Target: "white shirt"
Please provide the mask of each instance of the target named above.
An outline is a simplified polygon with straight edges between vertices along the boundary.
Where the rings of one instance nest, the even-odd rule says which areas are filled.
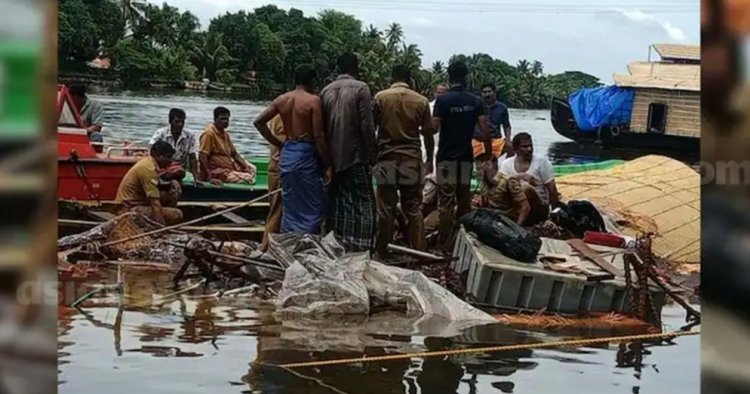
[[[189,157],[196,157],[197,145],[195,135],[184,128],[176,142],[172,135],[170,125],[157,130],[151,138],[148,144],[153,145],[158,140],[164,141],[170,144],[175,150],[172,160],[187,166]]]
[[[544,204],[549,204],[549,195],[546,186],[548,183],[554,180],[554,175],[553,168],[550,161],[545,157],[541,157],[534,155],[528,169],[525,173],[530,175],[540,182],[540,186],[534,186],[534,188]],[[501,164],[499,170],[501,173],[512,176],[523,174],[515,170],[515,156],[505,159]]]

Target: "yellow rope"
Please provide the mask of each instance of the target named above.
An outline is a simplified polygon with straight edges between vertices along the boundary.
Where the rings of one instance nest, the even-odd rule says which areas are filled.
[[[684,336],[700,335],[700,331],[681,331],[679,332],[673,332],[650,334],[597,338],[551,342],[532,343],[489,347],[460,349],[440,351],[389,355],[368,357],[340,359],[293,363],[278,365],[274,365],[284,368],[315,367],[363,362],[371,362],[430,357],[448,356],[461,354],[508,351],[513,350],[547,348],[565,346],[581,346],[591,344],[612,342],[617,343],[627,342],[639,340],[656,339]]]

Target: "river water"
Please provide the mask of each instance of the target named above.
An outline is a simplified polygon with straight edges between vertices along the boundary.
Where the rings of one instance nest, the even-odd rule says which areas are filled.
[[[597,330],[554,332],[519,330],[500,324],[476,328],[447,339],[414,334],[388,335],[369,329],[371,322],[334,319],[316,323],[274,320],[268,308],[248,299],[178,298],[154,308],[126,308],[120,315],[112,297],[96,299],[97,305],[85,305],[82,310],[60,307],[58,316],[59,386],[60,393],[292,393],[544,393],[571,394],[594,393],[699,393],[699,336],[676,338],[672,344],[649,347],[640,365],[621,361],[622,351],[617,345],[452,356],[286,370],[260,363],[283,363],[382,354],[559,340],[581,337],[606,336],[623,333]],[[165,125],[170,107],[182,107],[188,114],[187,126],[197,131],[210,121],[213,107],[221,104],[232,110],[232,134],[242,154],[250,157],[267,156],[267,146],[250,123],[263,108],[263,104],[228,98],[181,95],[152,95],[120,93],[113,95],[93,95],[105,104],[105,136],[145,141],[156,128]],[[597,147],[580,149],[563,142],[550,126],[548,111],[511,110],[514,132],[529,131],[534,137],[538,152],[546,152],[556,164],[589,161],[599,158],[631,158],[630,154],[606,156]],[[153,293],[163,294],[170,290],[170,274],[147,274],[125,271],[129,300],[148,300]],[[663,315],[664,330],[669,331],[684,325],[685,312],[668,306]],[[83,291],[80,285],[66,284],[61,299],[67,306]],[[101,283],[114,283],[110,272]]]
[[[109,93],[104,90],[90,96],[104,103],[105,120],[104,135],[112,140],[123,139],[145,144],[156,129],[167,125],[169,109],[176,107],[185,110],[187,114],[186,128],[199,134],[212,120],[213,109],[218,106],[225,106],[231,111],[230,130],[234,142],[241,155],[250,158],[268,156],[268,145],[251,123],[262,111],[268,103],[253,102],[233,96],[223,96],[211,94],[199,95],[192,93],[165,93],[123,92]],[[643,155],[648,152],[628,150],[605,150],[594,144],[583,145],[570,141],[556,133],[552,127],[549,110],[534,110],[510,109],[511,122],[514,133],[527,132],[532,135],[536,153],[547,155],[554,164],[571,164],[613,159],[629,160]],[[697,158],[687,157],[678,158],[688,162],[696,162]]]

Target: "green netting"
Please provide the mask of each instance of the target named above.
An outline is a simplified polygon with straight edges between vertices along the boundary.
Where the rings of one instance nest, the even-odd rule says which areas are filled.
[[[268,172],[269,158],[257,158],[248,160],[257,167],[256,185],[236,184],[225,184],[221,186],[210,185],[206,185],[207,188],[234,190],[246,190],[250,191],[267,189],[268,185]],[[573,174],[587,171],[608,169],[626,162],[622,160],[607,160],[600,162],[580,164],[553,165],[553,170],[556,177],[560,176]],[[479,190],[479,182],[473,177],[471,186],[474,191]],[[185,182],[189,183],[193,182],[192,174],[188,173],[185,178]]]

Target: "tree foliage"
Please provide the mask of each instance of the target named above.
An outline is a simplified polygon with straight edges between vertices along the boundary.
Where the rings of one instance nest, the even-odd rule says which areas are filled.
[[[179,81],[196,78],[204,78],[229,84],[238,82],[254,84],[260,92],[270,95],[291,87],[295,68],[301,64],[312,64],[320,76],[321,84],[335,76],[337,55],[346,52],[354,52],[360,60],[360,78],[368,83],[374,93],[389,86],[391,68],[398,63],[412,68],[414,88],[429,97],[437,84],[447,82],[447,65],[455,61],[465,61],[470,70],[468,87],[477,91],[484,82],[497,85],[499,98],[512,107],[527,108],[547,108],[552,97],[563,97],[581,88],[599,86],[598,78],[578,71],[570,71],[555,75],[546,74],[542,63],[535,60],[522,60],[513,65],[484,53],[454,55],[449,60],[423,64],[423,54],[416,44],[408,42],[402,26],[397,21],[381,29],[371,25],[366,27],[356,17],[334,10],[325,10],[314,16],[307,16],[298,9],[283,10],[273,5],[267,5],[253,10],[228,13],[215,17],[203,31],[195,15],[164,3],[158,5],[142,0],[59,0],[59,61],[62,72],[84,69],[86,63],[97,56],[112,57],[113,71],[126,85],[154,79]]]

